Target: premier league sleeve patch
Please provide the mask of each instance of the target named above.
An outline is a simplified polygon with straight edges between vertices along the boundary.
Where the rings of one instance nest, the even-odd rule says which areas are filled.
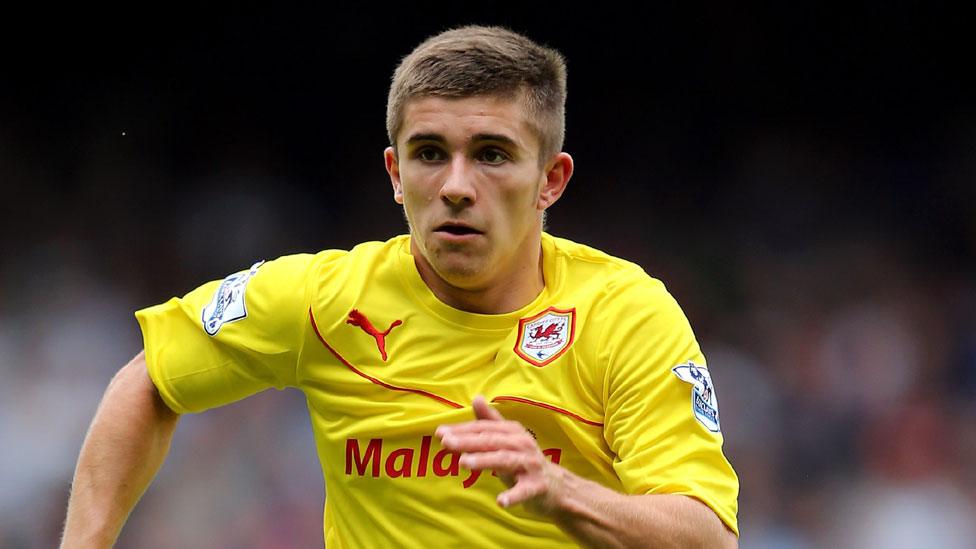
[[[203,309],[202,316],[203,328],[211,336],[217,334],[223,324],[239,320],[247,316],[245,297],[245,291],[248,282],[255,274],[264,261],[258,261],[249,270],[236,273],[226,277],[216,291],[210,303]]]
[[[672,368],[673,373],[681,380],[692,385],[692,409],[697,420],[711,432],[720,432],[720,427],[717,397],[707,368],[697,366],[694,362],[690,361]]]

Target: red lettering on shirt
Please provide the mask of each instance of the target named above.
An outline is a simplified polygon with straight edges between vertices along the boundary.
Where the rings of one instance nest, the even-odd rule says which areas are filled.
[[[428,461],[432,437],[428,435],[423,437],[421,445],[420,452],[417,475],[419,477],[424,477],[427,473]]]
[[[394,451],[388,456],[385,462],[385,469],[386,473],[390,478],[407,477],[411,477],[411,468],[414,451],[412,448],[402,448]],[[396,460],[403,458],[398,466]]]
[[[369,441],[364,459],[360,451],[359,441],[356,439],[347,439],[346,448],[346,466],[345,471],[347,475],[351,475],[353,463],[355,462],[357,472],[361,476],[365,475],[366,468],[372,461],[372,477],[379,477],[380,465],[379,461],[382,450],[382,439],[378,438],[374,438]]]
[[[477,480],[480,476],[483,470],[471,470],[469,475],[462,483],[463,488],[467,489],[471,487]]]
[[[459,461],[460,455],[458,452],[454,452],[444,449],[443,449],[437,453],[434,459],[433,468],[435,475],[440,476],[457,476],[459,472]],[[443,463],[443,457],[450,457],[450,463],[445,467]]]
[[[368,476],[374,478],[393,478],[426,477],[429,471],[436,477],[459,477],[461,473],[459,461],[460,453],[441,448],[431,457],[431,449],[433,437],[428,435],[421,438],[419,451],[413,447],[394,448],[384,455],[384,440],[380,438],[371,438],[365,445],[365,451],[359,439],[346,439],[346,456],[345,471],[346,475]],[[474,485],[484,471],[480,470],[471,470],[462,481],[463,488],[467,489]],[[558,448],[549,448],[541,451],[552,463],[560,464],[562,450]],[[498,475],[492,470],[492,476]]]
[[[557,448],[550,448],[542,451],[543,455],[549,459],[553,463],[558,465],[560,463],[561,455],[561,449]]]

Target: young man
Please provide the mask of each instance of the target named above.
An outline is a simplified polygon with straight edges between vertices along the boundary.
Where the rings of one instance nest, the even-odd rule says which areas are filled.
[[[390,90],[387,123],[391,146],[384,154],[396,201],[404,206],[410,234],[341,251],[285,257],[265,262],[138,313],[146,349],[116,375],[99,409],[79,458],[62,546],[109,546],[164,458],[179,415],[223,405],[270,387],[298,387],[306,393],[327,490],[324,531],[329,546],[654,546],[736,546],[736,476],[722,454],[716,397],[703,357],[685,317],[661,284],[635,265],[542,232],[544,211],[563,194],[574,164],[562,148],[566,71],[560,54],[502,28],[465,27],[430,38],[400,63]]]

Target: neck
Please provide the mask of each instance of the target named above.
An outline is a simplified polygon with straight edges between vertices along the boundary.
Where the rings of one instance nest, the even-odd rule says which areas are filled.
[[[463,311],[482,314],[503,314],[517,310],[526,305],[538,296],[545,286],[543,272],[541,234],[535,238],[534,245],[526,247],[527,251],[523,257],[513,258],[513,268],[503,275],[484,284],[470,287],[464,287],[453,284],[442,277],[436,272],[417,250],[413,249],[414,260],[421,278],[439,300],[452,307]]]

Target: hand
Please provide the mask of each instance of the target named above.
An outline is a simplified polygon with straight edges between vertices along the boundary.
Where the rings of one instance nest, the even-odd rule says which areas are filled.
[[[507,507],[520,503],[527,503],[536,511],[546,515],[550,511],[564,471],[544,456],[535,439],[519,422],[506,420],[498,411],[490,407],[482,396],[477,396],[473,402],[476,421],[437,427],[436,433],[445,448],[461,453],[459,464],[473,471],[493,470],[509,488],[497,496],[498,505]]]

